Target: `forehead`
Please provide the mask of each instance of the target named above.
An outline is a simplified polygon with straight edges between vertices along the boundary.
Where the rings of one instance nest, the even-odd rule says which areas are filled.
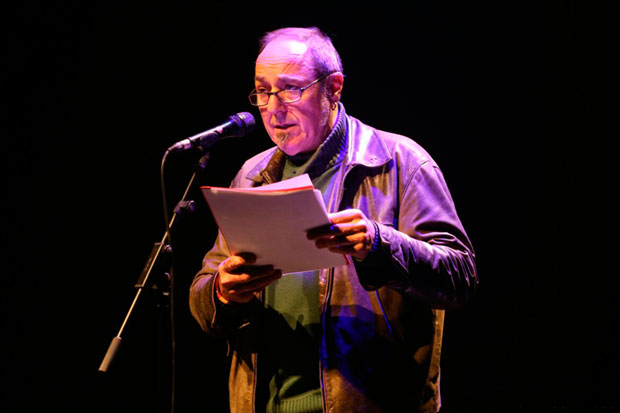
[[[255,76],[257,80],[264,80],[281,75],[287,75],[304,79],[313,75],[314,68],[307,45],[302,41],[292,38],[277,38],[267,44],[256,60]]]

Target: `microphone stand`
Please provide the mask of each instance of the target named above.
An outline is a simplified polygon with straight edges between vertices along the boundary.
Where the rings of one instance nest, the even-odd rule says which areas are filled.
[[[126,315],[117,334],[112,340],[98,370],[103,373],[107,372],[121,345],[123,332],[131,316],[141,294],[151,276],[159,257],[165,254],[171,256],[172,250],[170,246],[172,242],[170,233],[177,217],[181,214],[195,211],[195,202],[186,199],[198,174],[205,169],[210,156],[210,152],[205,152],[198,162],[181,199],[177,204],[171,218],[168,217],[166,193],[164,179],[164,166],[170,150],[169,148],[163,156],[161,164],[161,178],[162,194],[166,227],[165,232],[160,241],[155,243],[140,275],[135,285],[137,291]],[[170,330],[172,357],[171,409],[174,413],[175,399],[175,381],[176,377],[175,348],[174,280],[173,268],[171,264],[170,272],[166,274],[169,283],[170,315]]]

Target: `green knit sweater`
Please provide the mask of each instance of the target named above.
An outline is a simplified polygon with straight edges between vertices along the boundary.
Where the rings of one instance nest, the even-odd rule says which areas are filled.
[[[319,377],[319,348],[321,337],[321,325],[318,292],[318,270],[286,275],[266,288],[264,296],[268,318],[264,324],[263,347],[258,369],[260,376],[259,381],[266,406],[266,413],[305,413],[322,412],[322,400]],[[346,123],[342,105],[337,122],[331,133],[321,146],[313,154],[288,157],[284,166],[282,180],[308,173],[315,187],[321,191],[326,202],[332,194],[334,177],[337,167],[342,160],[346,144]]]

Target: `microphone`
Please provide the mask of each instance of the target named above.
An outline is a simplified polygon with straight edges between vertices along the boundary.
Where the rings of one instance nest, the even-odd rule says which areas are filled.
[[[241,112],[234,115],[230,116],[226,122],[211,129],[200,133],[180,141],[169,147],[167,151],[172,152],[181,152],[195,147],[199,147],[205,151],[219,140],[231,137],[241,137],[254,130],[255,122],[254,116],[247,112]]]

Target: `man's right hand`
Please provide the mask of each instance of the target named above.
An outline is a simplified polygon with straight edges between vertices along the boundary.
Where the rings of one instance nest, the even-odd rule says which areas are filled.
[[[281,271],[276,269],[271,265],[253,265],[256,260],[255,255],[250,253],[244,253],[231,256],[219,264],[216,289],[225,301],[237,303],[246,303],[250,301],[256,292],[260,292],[270,284],[282,276]]]

